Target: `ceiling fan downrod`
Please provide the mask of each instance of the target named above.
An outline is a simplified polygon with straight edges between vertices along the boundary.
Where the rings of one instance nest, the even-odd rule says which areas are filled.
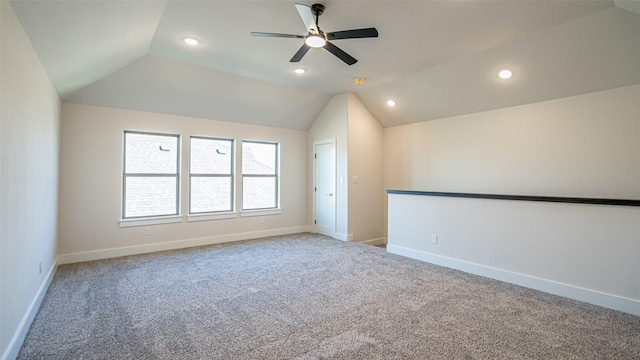
[[[322,4],[313,4],[311,7],[312,14],[315,15],[315,19],[316,25],[318,28],[319,31],[320,29],[318,24],[319,22],[319,16],[322,15],[325,9],[325,6]]]

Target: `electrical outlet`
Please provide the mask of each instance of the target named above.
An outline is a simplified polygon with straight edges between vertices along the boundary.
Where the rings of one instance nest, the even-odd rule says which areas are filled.
[[[436,234],[432,235],[431,236],[431,243],[434,244],[438,244],[438,235],[434,235]]]
[[[151,234],[151,227],[145,227],[145,236],[150,236]]]
[[[264,217],[260,217],[260,224],[264,224],[265,220]]]

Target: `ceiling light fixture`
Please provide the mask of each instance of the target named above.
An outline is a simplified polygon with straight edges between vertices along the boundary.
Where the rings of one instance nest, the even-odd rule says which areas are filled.
[[[396,106],[396,102],[393,100],[389,99],[388,101],[387,99],[387,105],[391,107],[395,107]]]
[[[306,71],[306,69],[302,68],[298,68],[294,69],[294,72],[297,74],[304,74]]]
[[[199,44],[199,41],[197,39],[189,37],[184,37],[183,40],[186,44],[194,46]]]
[[[313,48],[320,48],[325,46],[326,42],[326,40],[322,34],[309,34],[305,39],[305,43],[309,46]]]
[[[512,71],[507,69],[502,69],[498,74],[498,76],[502,79],[508,79],[512,77],[513,76],[513,72]]]

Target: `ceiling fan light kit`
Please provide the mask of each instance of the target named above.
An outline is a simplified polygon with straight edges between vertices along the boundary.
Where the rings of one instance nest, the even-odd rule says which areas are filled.
[[[318,48],[323,47],[326,45],[326,41],[325,37],[319,34],[318,35],[314,34],[313,34],[306,36],[305,41],[306,45],[307,45],[313,48]]]
[[[295,38],[304,39],[305,42],[299,50],[295,53],[289,62],[299,62],[311,48],[323,48],[327,50],[344,62],[349,65],[355,64],[358,61],[328,40],[335,40],[378,37],[378,31],[374,28],[368,28],[347,30],[325,33],[318,26],[318,17],[323,14],[325,7],[323,4],[315,4],[310,7],[303,4],[294,4],[307,30],[307,35],[282,34],[278,33],[255,32],[251,32],[251,36],[290,38]]]

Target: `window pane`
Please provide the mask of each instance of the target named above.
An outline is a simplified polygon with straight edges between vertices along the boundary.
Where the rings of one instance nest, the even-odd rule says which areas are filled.
[[[196,138],[191,138],[191,143],[190,147],[191,151],[190,172],[193,174],[223,174],[227,175],[231,174],[232,154],[232,150],[233,140]]]
[[[223,211],[232,211],[231,186],[231,177],[192,177],[190,190],[191,194],[190,213],[197,213]]]
[[[277,206],[276,201],[276,177],[253,177],[245,176],[243,179],[243,210],[257,209],[274,208]]]
[[[133,173],[142,174],[177,174],[178,140],[178,136],[170,136],[149,134],[125,133],[125,173],[129,174]]]
[[[156,216],[177,214],[177,206],[176,177],[126,177],[125,190],[126,197],[125,212],[124,217]]]
[[[265,175],[276,175],[276,158],[277,144],[250,142],[243,141],[242,160],[242,174]]]

